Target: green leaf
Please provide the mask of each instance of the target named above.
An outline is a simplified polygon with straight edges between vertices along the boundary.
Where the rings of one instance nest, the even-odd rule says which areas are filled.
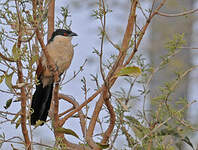
[[[127,76],[138,77],[141,73],[141,69],[139,67],[133,66],[128,66],[130,67],[125,67],[120,70],[116,75],[116,77],[119,76]]]
[[[46,122],[39,120],[37,122],[36,120],[35,128],[44,124]]]
[[[2,83],[5,77],[5,75],[1,75],[3,76],[0,76],[0,85]]]
[[[139,121],[135,118],[131,116],[125,116],[125,118],[135,125],[142,126]]]
[[[21,123],[21,118],[19,118],[16,123],[16,130],[18,128]]]
[[[15,43],[12,49],[12,54],[15,61],[20,57],[20,52],[16,45],[16,43]]]
[[[4,131],[1,135],[0,133],[0,139],[5,139],[5,135]]]
[[[145,134],[149,133],[149,129],[145,127],[142,125],[141,124],[137,119],[131,116],[125,116],[125,118],[129,121],[130,127],[138,138],[140,139],[144,137]]]
[[[143,130],[134,126],[131,127],[133,131],[135,134],[135,136],[139,138],[140,139],[144,137],[144,133]]]
[[[10,100],[7,100],[6,105],[3,107],[6,109],[8,109],[10,106],[12,102],[12,99],[8,99]]]
[[[173,128],[174,129],[170,129],[166,128],[164,129],[162,129],[158,132],[157,133],[158,136],[162,136],[171,135],[176,137],[179,138],[181,137],[177,131],[177,130]]]
[[[162,95],[155,97],[150,100],[153,102],[155,102],[163,100],[166,98],[166,95]]]
[[[100,143],[96,143],[99,147],[103,149],[107,149],[109,146],[109,144],[104,145]]]
[[[11,121],[11,124],[13,124],[19,116],[20,114],[21,113],[17,113]]]
[[[0,135],[0,150],[5,140],[5,134],[3,133],[1,134]]]
[[[2,147],[3,143],[3,141],[0,141],[0,149]]]
[[[14,144],[11,144],[12,150],[19,150],[17,149],[12,145]]]
[[[38,60],[39,56],[37,55],[36,55],[32,57],[31,60],[31,64],[33,64]]]
[[[71,135],[79,139],[79,137],[73,130],[64,128],[59,128],[55,129],[56,132],[65,133],[63,134]]]
[[[13,72],[10,74],[5,76],[5,82],[7,86],[11,91],[12,89],[12,79],[14,72]]]

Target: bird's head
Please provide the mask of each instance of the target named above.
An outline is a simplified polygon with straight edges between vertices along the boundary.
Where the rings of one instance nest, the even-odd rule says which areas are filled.
[[[58,30],[54,31],[48,43],[53,41],[56,36],[70,37],[71,38],[73,36],[77,36],[77,34],[73,32],[72,31],[67,29],[68,30],[62,29],[56,29]]]

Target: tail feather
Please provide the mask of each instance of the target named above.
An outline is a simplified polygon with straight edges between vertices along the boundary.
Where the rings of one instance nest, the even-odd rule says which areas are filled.
[[[53,83],[44,87],[43,86],[42,82],[40,82],[40,84],[36,86],[36,90],[32,98],[32,102],[31,109],[33,109],[33,113],[31,115],[31,125],[35,125],[37,123],[35,122],[39,120],[43,121],[46,121],[49,109],[50,109],[50,107],[52,96],[53,87]]]

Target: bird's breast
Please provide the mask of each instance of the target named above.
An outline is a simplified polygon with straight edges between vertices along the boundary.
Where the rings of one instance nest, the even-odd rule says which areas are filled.
[[[71,40],[63,39],[54,39],[56,40],[47,45],[47,49],[48,53],[54,62],[58,69],[59,73],[60,74],[61,74],[66,70],[68,69],[71,63],[73,56],[74,50],[73,52],[73,47],[71,43]],[[46,59],[43,61],[45,61],[44,64],[46,64]]]

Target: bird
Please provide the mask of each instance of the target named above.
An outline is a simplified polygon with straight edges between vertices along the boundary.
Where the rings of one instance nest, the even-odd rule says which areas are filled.
[[[43,53],[39,59],[39,62],[37,67],[36,74],[37,80],[36,89],[32,97],[31,110],[31,115],[30,119],[31,121],[31,125],[36,125],[36,124],[38,120],[42,121],[42,125],[43,125],[47,118],[50,107],[52,97],[54,82],[54,72],[50,68],[48,64],[47,59]],[[68,69],[71,63],[73,56],[74,52],[72,43],[71,42],[73,36],[77,36],[77,34],[68,29],[58,29],[53,32],[53,33],[46,46],[46,50],[48,53],[51,59],[55,65],[59,75],[59,77]]]

